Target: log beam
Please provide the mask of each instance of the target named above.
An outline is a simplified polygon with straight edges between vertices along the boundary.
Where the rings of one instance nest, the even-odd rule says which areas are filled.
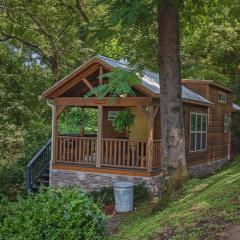
[[[128,97],[120,98],[122,97],[116,98],[112,98],[106,97],[102,99],[99,99],[95,97],[84,98],[80,97],[61,97],[55,99],[55,104],[61,106],[133,106],[131,107],[138,106],[147,106],[151,105],[152,101],[152,97]]]

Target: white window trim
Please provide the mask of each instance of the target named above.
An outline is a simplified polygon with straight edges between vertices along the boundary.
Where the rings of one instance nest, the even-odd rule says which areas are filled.
[[[192,153],[202,152],[207,150],[208,136],[207,129],[208,131],[208,118],[206,113],[192,112],[190,112],[189,131],[189,152]],[[192,131],[191,128],[191,116],[193,115],[202,115],[206,116],[206,130],[204,131],[200,130],[202,131]],[[196,147],[197,133],[201,133],[201,146],[202,144],[202,133],[205,133],[206,135],[206,144],[204,149],[201,149],[197,150]],[[191,134],[194,133],[195,135],[195,150],[191,150]],[[197,121],[196,122],[196,130],[197,128]],[[201,128],[202,130],[202,126],[201,124]],[[197,119],[197,117],[195,118]]]
[[[219,91],[218,92],[218,97],[217,95],[218,102],[225,103],[227,102],[227,97],[226,93]],[[225,100],[219,100],[219,96],[220,94],[225,96]]]

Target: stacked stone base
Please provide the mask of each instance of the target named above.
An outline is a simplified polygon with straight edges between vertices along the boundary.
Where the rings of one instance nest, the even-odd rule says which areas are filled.
[[[230,159],[229,158],[225,158],[225,159],[218,160],[203,164],[192,166],[188,168],[189,176],[192,177],[204,177],[212,175],[223,168],[225,166],[230,163]]]
[[[103,187],[109,187],[113,186],[114,182],[121,181],[130,181],[136,185],[144,182],[148,188],[152,196],[161,196],[164,190],[165,184],[164,184],[166,177],[163,173],[157,176],[150,177],[132,176],[112,174],[96,173],[91,172],[87,172],[77,171],[61,170],[55,169],[51,169],[50,180],[50,186],[54,187],[58,187],[79,186],[87,191],[99,191]],[[210,175],[214,173],[222,168],[229,163],[230,159],[221,159],[223,160],[214,161],[206,164],[196,165],[189,168],[189,175],[192,177],[202,177]]]
[[[150,177],[132,176],[112,174],[95,173],[89,172],[72,171],[66,170],[62,170],[52,169],[50,177],[50,186],[56,187],[79,186],[87,191],[99,191],[103,187],[109,187],[113,186],[114,182],[121,181],[131,181],[135,185],[139,184],[144,182],[148,188],[152,196],[159,196],[162,194],[164,186],[164,178],[163,174],[161,175]]]

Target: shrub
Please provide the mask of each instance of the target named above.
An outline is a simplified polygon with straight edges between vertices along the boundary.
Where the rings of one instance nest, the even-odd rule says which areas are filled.
[[[134,186],[134,201],[138,203],[149,200],[150,197],[148,189],[146,186],[147,185],[143,182],[139,184]]]
[[[95,191],[90,193],[91,198],[92,196],[93,201],[101,205],[105,205],[114,204],[114,192],[112,187],[102,187],[100,191]]]
[[[22,166],[21,166],[17,163],[14,162],[7,165],[0,165],[0,181],[1,185],[0,190],[0,200],[2,195],[3,196],[7,197],[10,201],[16,200],[17,195],[22,195],[25,193],[24,184],[24,171]]]
[[[50,189],[44,192],[41,192],[35,196],[30,196],[25,199],[19,199],[17,203],[12,203],[16,206],[12,208],[12,213],[5,217],[1,226],[0,227],[0,240],[7,240],[23,239],[34,240],[63,239],[71,240],[75,239],[88,240],[103,239],[105,225],[104,222],[104,216],[95,203],[82,191],[76,188],[72,188],[70,189],[58,189],[56,190]]]

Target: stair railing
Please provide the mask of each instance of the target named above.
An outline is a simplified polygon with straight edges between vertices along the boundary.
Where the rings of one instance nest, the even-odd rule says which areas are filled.
[[[49,165],[51,158],[51,138],[38,152],[33,158],[27,165],[25,172],[25,183],[26,189],[27,191],[31,190],[33,186],[36,182],[39,177],[49,166]]]

